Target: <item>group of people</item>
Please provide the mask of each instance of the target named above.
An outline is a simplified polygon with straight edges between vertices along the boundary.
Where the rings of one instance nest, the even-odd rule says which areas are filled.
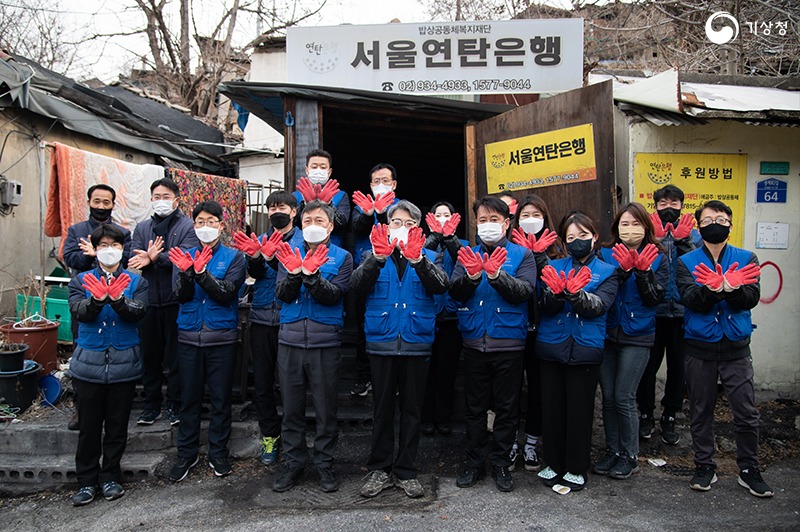
[[[758,426],[750,351],[750,311],[759,300],[759,267],[755,254],[727,244],[733,213],[723,202],[709,201],[693,214],[681,214],[684,193],[670,184],[656,192],[654,214],[635,202],[621,207],[611,223],[612,240],[601,244],[596,222],[583,212],[568,212],[556,226],[543,199],[533,193],[521,201],[488,195],[473,204],[477,238],[474,246],[455,236],[462,217],[446,200],[433,205],[425,216],[414,203],[396,198],[397,171],[384,162],[369,171],[370,193],[345,194],[332,176],[332,157],[319,149],[307,155],[306,176],[298,179],[296,192],[273,192],[266,200],[271,228],[262,235],[235,232],[230,246],[219,241],[224,212],[214,200],[195,205],[190,220],[179,212],[179,188],[167,178],[150,186],[154,215],[130,234],[110,221],[115,192],[103,184],[89,189],[90,219],[70,229],[63,256],[75,274],[70,284],[70,308],[79,324],[70,370],[78,397],[77,505],[89,504],[99,493],[110,501],[125,493],[118,482],[136,380],[144,381],[145,409],[137,422],[150,425],[161,417],[164,365],[167,369],[166,416],[178,428],[177,457],[168,477],[180,482],[199,461],[201,399],[206,384],[211,400],[207,461],[217,476],[230,475],[231,392],[238,337],[238,301],[246,275],[254,279],[249,319],[253,376],[263,464],[276,464],[282,448],[285,462],[271,487],[281,493],[300,483],[312,459],[321,491],[336,492],[337,400],[346,294],[353,291],[358,322],[358,379],[354,395],[374,394],[373,430],[362,496],[373,497],[393,486],[413,498],[424,496],[416,464],[421,434],[452,433],[453,393],[459,361],[464,375],[465,415],[464,467],[455,483],[463,489],[476,485],[489,469],[499,491],[514,490],[512,472],[518,460],[555,490],[583,490],[589,471],[623,480],[638,471],[639,438],[652,437],[656,374],[667,349],[667,386],[660,426],[664,443],[678,443],[675,419],[687,391],[696,470],[689,486],[707,491],[715,481],[713,417],[719,377],[733,412],[740,484],[759,497],[772,495],[757,466]],[[606,452],[597,462],[590,461],[595,392],[600,383]],[[306,447],[306,391],[314,404],[316,427],[312,454]],[[523,375],[527,375],[527,406],[522,439],[518,430]],[[343,248],[342,236],[348,229],[356,235],[353,254]],[[275,379],[280,382],[282,417],[276,408]],[[399,406],[399,434],[395,429],[395,413]]]

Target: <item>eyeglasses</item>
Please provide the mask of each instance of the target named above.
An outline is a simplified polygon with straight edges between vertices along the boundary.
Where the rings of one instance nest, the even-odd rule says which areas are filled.
[[[705,227],[713,223],[724,226],[728,226],[731,224],[731,220],[723,216],[718,216],[720,217],[714,218],[708,217],[701,219],[699,223],[700,227]]]
[[[416,227],[417,223],[415,220],[404,220],[396,218],[391,219],[389,223],[391,227],[398,228],[404,225],[408,228]]]
[[[197,220],[193,223],[197,227],[204,227],[206,226],[211,227],[215,227],[219,225],[220,224],[220,220]]]
[[[378,178],[374,179],[371,180],[371,185],[377,185],[382,184],[387,185],[391,185],[393,180],[391,177],[387,177],[382,179]]]
[[[119,249],[119,250],[123,249],[123,244],[116,242],[110,244],[105,243],[101,243],[97,245],[96,250],[102,250],[110,248]]]

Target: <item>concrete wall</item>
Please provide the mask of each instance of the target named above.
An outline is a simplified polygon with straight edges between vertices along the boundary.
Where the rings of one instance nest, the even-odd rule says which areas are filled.
[[[746,213],[734,212],[734,224],[744,224],[744,247],[756,252],[761,263],[772,261],[783,275],[782,289],[775,301],[769,304],[761,303],[753,311],[753,322],[758,326],[752,337],[752,349],[757,387],[792,396],[800,395],[800,265],[800,246],[797,241],[800,230],[800,128],[753,126],[731,120],[712,120],[709,124],[700,126],[656,126],[648,122],[631,124],[629,128],[628,178],[620,171],[617,181],[627,181],[623,188],[633,190],[633,173],[634,157],[637,152],[714,153],[742,153],[748,155],[746,201]],[[787,202],[783,204],[756,203],[756,182],[765,178],[760,173],[760,161],[790,161],[790,175],[781,177],[789,184]],[[789,224],[789,247],[785,250],[755,249],[757,222],[780,222]],[[762,299],[774,296],[779,289],[777,269],[765,266],[762,276]],[[626,151],[617,144],[618,153]]]

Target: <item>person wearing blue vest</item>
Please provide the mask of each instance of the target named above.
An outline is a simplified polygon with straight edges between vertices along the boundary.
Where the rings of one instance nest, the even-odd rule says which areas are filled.
[[[279,263],[275,256],[279,242],[288,242],[293,247],[302,247],[302,231],[291,224],[296,212],[297,205],[294,195],[285,191],[274,191],[267,197],[266,204],[271,228],[259,238],[252,234],[248,238],[242,231],[234,234],[235,247],[244,253],[247,259],[247,274],[254,279],[252,304],[249,316],[249,333],[254,392],[253,401],[256,410],[261,437],[259,441],[261,463],[271,466],[277,462],[280,447],[281,419],[277,411],[274,386],[277,365],[278,333],[281,302],[274,297]]]
[[[584,488],[590,463],[594,402],[603,355],[607,314],[614,304],[618,288],[616,269],[601,260],[594,251],[599,234],[592,219],[582,212],[572,211],[564,217],[559,226],[559,236],[565,243],[570,256],[552,261],[541,272],[540,321],[534,350],[540,361],[542,405],[542,457],[546,466],[537,474],[545,485],[551,487],[561,486],[576,491]]]
[[[604,456],[591,467],[594,473],[617,479],[625,479],[638,472],[639,432],[635,398],[640,378],[648,362],[650,349],[655,337],[656,307],[663,299],[669,276],[669,269],[655,237],[652,222],[644,206],[638,203],[629,203],[619,210],[611,225],[613,247],[601,248],[601,258],[616,269],[619,286],[615,302],[608,314],[604,355],[600,370],[600,384],[602,392],[602,407],[606,449]]]
[[[755,253],[727,244],[732,222],[732,209],[720,201],[712,200],[697,208],[695,215],[703,241],[701,247],[680,257],[675,280],[685,307],[684,315],[686,364],[686,382],[689,400],[690,428],[696,469],[689,486],[694,490],[708,491],[717,479],[714,460],[715,444],[713,421],[718,392],[717,383],[721,381],[733,418],[737,465],[740,469],[738,483],[756,497],[772,497],[774,492],[761,477],[758,459],[759,415],[755,402],[753,371],[750,343],[753,327],[750,310],[758,304],[760,297],[760,268]]]
[[[695,249],[695,243],[699,238],[699,233],[694,228],[695,220],[692,212],[681,215],[684,201],[684,192],[679,188],[671,184],[656,190],[653,196],[656,210],[650,215],[656,236],[660,241],[668,268],[669,276],[664,299],[656,308],[656,331],[648,362],[637,390],[637,402],[640,414],[639,438],[650,439],[654,430],[655,421],[654,414],[656,395],[656,376],[666,356],[666,378],[663,396],[661,400],[660,432],[662,441],[669,445],[676,445],[681,438],[675,428],[676,416],[682,409],[685,392],[684,379],[684,367],[685,363],[683,318],[684,308],[675,283],[675,277],[679,257]]]
[[[280,263],[274,295],[281,303],[277,361],[283,410],[282,434],[285,466],[271,488],[278,493],[289,490],[303,477],[308,456],[305,433],[306,423],[306,393],[310,390],[316,421],[313,458],[322,492],[335,492],[339,486],[333,467],[338,438],[336,393],[341,362],[341,338],[344,321],[344,295],[349,289],[352,270],[352,257],[348,252],[330,242],[335,213],[332,205],[314,200],[305,206],[302,222],[302,243],[298,246],[285,242],[280,243],[276,255]]]
[[[238,338],[238,292],[245,279],[245,261],[241,253],[220,243],[223,211],[218,202],[210,200],[197,203],[192,212],[196,236],[202,244],[202,249],[181,250],[178,246],[169,249],[169,258],[175,266],[174,287],[176,298],[180,305],[178,317],[178,366],[181,388],[180,424],[176,444],[178,451],[177,460],[168,474],[170,481],[181,482],[198,462],[201,416],[201,405],[204,388],[207,383],[210,399],[210,419],[208,427],[208,460],[215,475],[221,477],[230,474],[231,468],[227,446],[231,431],[231,396]]]
[[[437,429],[441,435],[449,436],[452,432],[452,418],[454,393],[462,343],[455,313],[456,303],[446,293],[437,296],[438,310],[436,318],[436,330],[422,408],[421,433],[427,435],[433,435]],[[462,217],[449,202],[442,201],[433,205],[425,218],[430,231],[424,247],[435,252],[441,256],[441,265],[448,278],[456,266],[458,249],[470,244],[454,235]]]
[[[487,196],[473,204],[480,244],[472,248],[462,247],[458,252],[458,261],[451,276],[450,296],[457,302],[458,325],[463,337],[463,359],[466,411],[465,468],[455,481],[458,487],[465,488],[475,485],[485,474],[485,461],[489,458],[497,488],[504,492],[513,491],[514,485],[510,470],[510,451],[516,436],[519,400],[523,370],[523,354],[528,327],[528,301],[533,295],[537,276],[535,259],[528,249],[508,241],[506,237],[511,224],[509,206],[499,198]],[[491,440],[487,430],[487,412],[490,408],[495,415]]]
[[[423,249],[425,238],[420,227],[421,210],[409,201],[400,201],[388,209],[389,225],[380,224],[374,227],[370,236],[373,249],[364,254],[361,265],[353,274],[352,287],[358,296],[366,299],[365,325],[366,349],[369,354],[374,403],[373,426],[370,454],[367,464],[369,474],[359,493],[365,497],[373,497],[391,486],[398,486],[411,498],[423,497],[425,491],[417,478],[416,459],[420,437],[421,410],[434,335],[437,304],[435,296],[444,293],[448,286],[447,276],[437,263],[437,253]],[[398,402],[400,411],[398,448],[395,456],[395,444],[394,413]]]
[[[162,178],[153,182],[150,187],[153,212],[152,217],[137,224],[132,241],[133,254],[128,266],[139,270],[150,286],[147,312],[139,324],[145,374],[142,380],[144,391],[144,408],[136,423],[142,425],[151,425],[161,417],[162,399],[162,386],[166,380],[166,414],[170,424],[175,426],[179,421],[180,399],[180,386],[177,369],[177,328],[178,304],[172,288],[172,274],[173,266],[164,250],[177,246],[185,250],[199,246],[191,220],[178,209],[180,201],[179,187],[172,179]],[[168,376],[164,378],[164,365]]]
[[[80,331],[70,363],[69,371],[74,386],[80,395],[78,444],[75,457],[79,491],[71,498],[74,506],[83,506],[93,501],[99,491],[106,500],[115,500],[125,493],[120,483],[120,461],[126,446],[128,425],[137,381],[143,374],[137,323],[146,313],[148,282],[138,275],[124,270],[121,263],[126,234],[111,224],[101,224],[91,233],[90,240],[99,265],[95,269],[80,273],[69,282],[69,305],[78,322]]]
[[[373,227],[379,224],[388,224],[387,211],[390,206],[395,204],[399,201],[395,196],[395,190],[397,186],[397,171],[393,165],[386,163],[377,163],[370,171],[370,182],[371,194],[365,195],[359,191],[354,192],[353,199],[355,206],[352,213],[351,228],[355,238],[354,251],[354,265],[358,266],[365,252],[371,249],[370,236]],[[355,311],[357,320],[356,345],[356,383],[351,391],[351,395],[365,397],[371,390],[369,359],[366,350],[366,342],[364,332],[364,299],[356,297]]]
[[[317,200],[331,205],[335,209],[334,228],[329,242],[343,248],[343,236],[348,229],[351,212],[350,200],[346,192],[339,189],[339,184],[337,180],[330,178],[333,172],[332,155],[326,151],[319,148],[306,154],[306,176],[298,179],[297,188],[293,195],[297,203],[296,213],[293,217],[295,226],[302,228],[302,217],[306,203]]]

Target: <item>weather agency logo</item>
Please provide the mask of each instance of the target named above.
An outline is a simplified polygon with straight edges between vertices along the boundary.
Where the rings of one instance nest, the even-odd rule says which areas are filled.
[[[715,44],[722,45],[733,41],[739,35],[739,22],[729,12],[723,11],[719,11],[712,14],[707,20],[705,24],[705,32],[709,40]],[[713,22],[719,18],[723,25],[718,29],[714,29]]]

